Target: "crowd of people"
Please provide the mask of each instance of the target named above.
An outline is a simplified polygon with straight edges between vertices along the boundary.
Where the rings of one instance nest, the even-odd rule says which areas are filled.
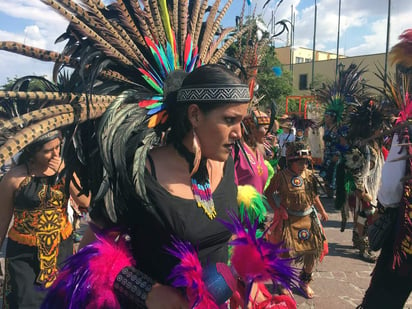
[[[298,115],[279,115],[253,103],[256,80],[243,59],[222,58],[226,45],[220,48],[210,45],[221,17],[214,18],[218,7],[211,8],[206,23],[196,25],[206,11],[206,5],[181,5],[189,17],[180,21],[171,14],[179,8],[164,4],[152,4],[153,13],[137,14],[145,4],[123,1],[128,5],[90,5],[90,12],[77,12],[81,20],[97,32],[93,36],[71,23],[65,36],[70,39],[65,49],[66,65],[73,65],[73,76],[79,89],[88,89],[83,102],[80,94],[64,114],[53,106],[35,105],[23,123],[20,115],[11,114],[4,118],[0,131],[10,139],[0,146],[2,175],[0,182],[0,246],[7,239],[3,308],[275,308],[296,308],[295,291],[310,299],[317,293],[310,287],[316,266],[328,253],[328,241],[323,225],[329,218],[320,198],[322,189],[342,213],[342,233],[351,214],[353,221],[353,244],[362,260],[376,264],[369,287],[359,308],[402,308],[412,289],[411,247],[412,243],[410,140],[410,127],[404,124],[411,118],[409,92],[412,88],[409,63],[402,57],[395,58],[398,79],[403,81],[394,109],[385,113],[379,103],[359,89],[363,70],[352,64],[334,83],[315,92],[317,100],[326,105],[321,125]],[[322,125],[324,129],[324,157],[318,172],[325,185],[319,181],[307,137],[311,127]],[[73,208],[77,216],[87,213],[91,217],[78,249],[72,242],[80,240],[74,232]],[[403,45],[412,46],[412,31],[407,31],[392,53],[412,55]],[[53,116],[70,115],[64,125],[46,118],[48,113]],[[103,44],[102,24],[116,43]],[[255,53],[248,52],[256,61],[259,43],[258,35],[250,42],[256,44]],[[10,94],[0,102],[6,115]],[[98,16],[102,25],[88,19],[91,14]],[[137,33],[130,35],[134,18]],[[137,13],[133,18],[123,12]]]

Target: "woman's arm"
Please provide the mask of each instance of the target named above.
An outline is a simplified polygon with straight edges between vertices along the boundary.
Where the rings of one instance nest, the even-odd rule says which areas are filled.
[[[0,194],[1,198],[0,209],[0,247],[1,247],[6,236],[9,227],[13,212],[13,199],[15,188],[15,182],[17,181],[10,173],[6,174],[0,183]]]
[[[73,179],[70,183],[70,194],[73,199],[79,207],[80,208],[86,209],[90,206],[91,195],[89,191],[88,195],[83,194],[79,195],[80,191],[75,185],[74,183],[75,181],[78,185],[80,182],[76,174],[73,174]]]
[[[320,200],[319,195],[316,195],[313,201],[314,205],[318,212],[321,216],[321,220],[323,221],[327,221],[328,219],[328,215],[323,206],[322,202]]]

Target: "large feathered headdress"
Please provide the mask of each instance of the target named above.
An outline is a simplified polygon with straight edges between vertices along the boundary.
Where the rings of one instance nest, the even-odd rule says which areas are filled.
[[[344,112],[347,105],[353,103],[358,103],[363,101],[367,94],[365,93],[364,88],[361,82],[362,75],[367,71],[363,68],[359,68],[356,64],[352,63],[347,70],[340,71],[335,81],[328,84],[324,84],[321,88],[315,90],[316,100],[325,105],[325,112],[335,117],[337,123],[340,123],[343,119]]]
[[[215,1],[210,7],[206,0],[185,1],[171,0],[145,0],[139,1],[119,0],[106,6],[101,0],[40,0],[53,8],[70,21],[67,31],[58,38],[56,42],[67,41],[66,46],[61,53],[41,49],[13,42],[0,42],[0,49],[55,63],[53,71],[54,86],[49,85],[40,91],[30,90],[27,80],[11,91],[0,91],[1,110],[11,118],[0,122],[0,136],[8,135],[0,147],[0,165],[44,133],[69,125],[71,134],[68,140],[73,142],[66,152],[67,167],[76,170],[81,179],[87,179],[90,183],[82,183],[83,187],[99,197],[105,190],[100,187],[103,178],[125,178],[113,183],[126,183],[135,188],[139,195],[145,197],[145,190],[143,180],[144,158],[150,148],[157,143],[168,117],[164,102],[167,77],[177,71],[190,72],[195,68],[204,64],[218,63],[229,46],[256,24],[252,22],[243,28],[221,28],[221,20],[234,0],[226,0],[222,6],[220,0]],[[10,105],[20,105],[22,101],[35,108],[20,115],[8,113]],[[131,177],[126,165],[124,154],[136,158]],[[104,169],[98,168],[90,171],[90,166],[96,167],[97,147],[98,143]],[[130,150],[126,145],[136,144],[135,150]],[[116,219],[113,210],[108,210],[112,219]],[[113,193],[120,189],[112,186]],[[70,73],[63,73],[67,67]]]

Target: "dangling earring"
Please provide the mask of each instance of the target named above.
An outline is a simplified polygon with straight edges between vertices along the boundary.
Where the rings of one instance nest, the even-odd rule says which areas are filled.
[[[196,133],[195,132],[194,128],[193,130],[193,145],[192,149],[194,154],[195,154],[193,165],[193,168],[190,174],[191,178],[197,171],[201,160],[201,151],[200,142]]]

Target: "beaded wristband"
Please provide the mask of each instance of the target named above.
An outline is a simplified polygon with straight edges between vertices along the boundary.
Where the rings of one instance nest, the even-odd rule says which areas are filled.
[[[121,303],[131,303],[139,308],[146,308],[146,300],[149,293],[152,287],[155,282],[148,276],[132,266],[123,268],[119,274],[118,274],[114,283],[114,289],[115,293],[118,297]]]

